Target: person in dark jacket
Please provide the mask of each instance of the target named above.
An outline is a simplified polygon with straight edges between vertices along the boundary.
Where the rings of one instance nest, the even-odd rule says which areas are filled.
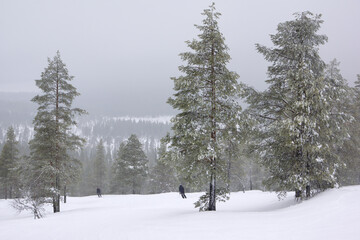
[[[184,200],[185,197],[186,198],[184,187],[181,185],[179,187],[179,192]]]
[[[97,191],[96,189],[98,197],[103,197],[101,196],[101,192],[100,188],[97,188]]]

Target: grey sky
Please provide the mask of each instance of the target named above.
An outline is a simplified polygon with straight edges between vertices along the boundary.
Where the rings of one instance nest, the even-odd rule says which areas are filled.
[[[173,84],[169,77],[179,75],[178,66],[182,64],[178,54],[188,50],[184,41],[196,38],[198,31],[193,25],[200,24],[203,18],[202,11],[210,5],[212,1],[196,0],[171,1],[167,0],[134,0],[130,1],[110,0],[21,0],[0,0],[0,91],[37,91],[34,80],[40,78],[40,74],[47,65],[47,57],[53,57],[58,49],[71,74],[75,76],[74,84],[85,100],[97,98],[100,104],[121,107],[130,102],[139,102],[136,104],[158,104],[161,109],[171,93]],[[356,0],[254,0],[242,1],[222,0],[215,1],[217,10],[223,14],[219,21],[220,29],[224,35],[232,58],[229,69],[237,72],[240,76],[240,80],[259,89],[265,89],[266,69],[269,64],[255,49],[255,43],[271,46],[269,35],[275,33],[278,23],[293,19],[293,13],[308,10],[314,13],[322,13],[324,22],[321,31],[329,37],[329,42],[319,50],[326,63],[336,57],[341,63],[342,74],[352,84],[360,72],[360,13],[360,1]]]

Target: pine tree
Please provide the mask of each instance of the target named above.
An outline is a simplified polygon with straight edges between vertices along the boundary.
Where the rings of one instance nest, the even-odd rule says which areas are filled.
[[[227,199],[226,178],[226,161],[220,156],[223,151],[221,143],[229,136],[230,130],[236,131],[236,126],[240,125],[238,114],[241,110],[237,97],[240,91],[240,86],[237,81],[239,76],[234,72],[229,71],[225,66],[230,60],[228,49],[224,42],[224,38],[219,29],[217,20],[221,14],[217,12],[213,4],[201,14],[205,16],[202,25],[194,25],[200,30],[199,39],[185,42],[192,51],[179,54],[187,64],[178,68],[185,75],[173,79],[175,93],[173,98],[169,98],[168,102],[172,107],[180,112],[172,119],[173,125],[173,136],[167,137],[174,160],[178,162],[178,166],[188,183],[201,188],[207,182],[209,189],[196,205],[202,210],[216,211],[216,200]],[[225,188],[220,188],[216,184],[223,184]]]
[[[66,65],[61,60],[59,50],[56,55],[52,60],[48,58],[48,66],[41,75],[41,80],[36,80],[36,84],[42,91],[42,95],[35,96],[32,101],[38,104],[38,110],[33,122],[35,132],[34,139],[30,141],[31,159],[33,177],[37,179],[37,187],[41,189],[43,195],[52,199],[53,208],[54,212],[60,212],[60,194],[61,186],[65,187],[68,183],[78,178],[80,162],[69,154],[70,152],[80,148],[85,140],[71,132],[71,128],[76,125],[75,116],[85,114],[84,110],[77,108],[71,108],[74,98],[79,95],[75,87],[69,83],[75,78],[69,75]]]
[[[270,176],[266,184],[274,187],[281,194],[289,190],[296,190],[296,197],[301,197],[305,190],[305,197],[310,197],[311,189],[323,189],[337,185],[336,173],[338,168],[342,165],[332,147],[337,141],[338,129],[344,121],[343,117],[335,118],[331,116],[330,87],[324,76],[325,63],[321,59],[318,52],[318,46],[324,44],[327,40],[326,35],[318,35],[317,32],[323,22],[320,15],[314,15],[309,12],[295,13],[295,20],[279,23],[276,35],[270,35],[275,48],[269,48],[256,44],[257,50],[272,64],[268,69],[268,90],[261,92],[252,91],[248,99],[250,106],[248,112],[258,121],[255,145],[262,158],[262,163],[269,168]]]
[[[4,197],[5,199],[12,198],[14,190],[18,184],[18,177],[14,169],[16,165],[19,158],[18,157],[19,152],[18,147],[18,143],[16,140],[15,133],[13,127],[9,127],[7,131],[5,144],[4,145],[0,155],[0,182],[3,187]]]
[[[148,174],[148,161],[144,152],[141,144],[136,135],[132,134],[125,143],[121,144],[118,152],[116,162],[114,167],[115,169],[115,181],[117,184],[115,191],[119,191],[119,189],[121,193],[128,193],[137,194],[141,193],[141,188],[145,185],[145,181]]]
[[[96,157],[94,161],[94,172],[95,184],[97,188],[103,189],[105,188],[106,172],[105,152],[105,151],[102,140],[101,139],[96,148]]]

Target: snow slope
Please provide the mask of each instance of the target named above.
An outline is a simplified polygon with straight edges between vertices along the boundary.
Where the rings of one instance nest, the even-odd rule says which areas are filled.
[[[51,213],[49,208],[45,218],[35,221],[30,213],[17,214],[9,205],[10,201],[6,200],[0,200],[0,240],[35,239],[59,239],[63,240],[74,239],[148,239],[187,239],[233,239],[256,240],[325,239],[329,240],[333,239],[356,240],[360,239],[360,186],[351,186],[338,189],[329,190],[314,197],[310,200],[299,203],[295,202],[293,194],[289,194],[285,200],[279,202],[275,193],[255,191],[232,193],[230,201],[218,204],[216,212],[199,212],[193,207],[193,203],[198,199],[200,193],[187,194],[188,198],[184,200],[176,193],[171,193],[152,195],[106,195],[101,198],[94,196],[68,198],[68,203],[61,205],[62,211],[56,214]]]

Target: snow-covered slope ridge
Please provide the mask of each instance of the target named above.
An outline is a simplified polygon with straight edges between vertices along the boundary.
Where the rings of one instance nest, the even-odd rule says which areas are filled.
[[[18,216],[9,205],[10,201],[0,200],[0,239],[87,239],[187,239],[233,239],[256,240],[323,239],[330,240],[334,239],[354,240],[360,239],[360,186],[352,186],[329,190],[301,203],[295,202],[293,194],[289,194],[285,200],[279,201],[274,193],[255,191],[232,193],[230,201],[219,204],[216,212],[199,212],[193,208],[193,204],[198,198],[200,193],[187,194],[188,198],[184,200],[176,193],[171,193],[152,195],[128,195],[112,196],[106,195],[101,198],[94,196],[75,198],[69,198],[67,203],[62,205],[62,212],[55,214],[51,213],[51,207],[47,207],[48,211],[45,218],[35,221],[30,213],[23,213]]]

